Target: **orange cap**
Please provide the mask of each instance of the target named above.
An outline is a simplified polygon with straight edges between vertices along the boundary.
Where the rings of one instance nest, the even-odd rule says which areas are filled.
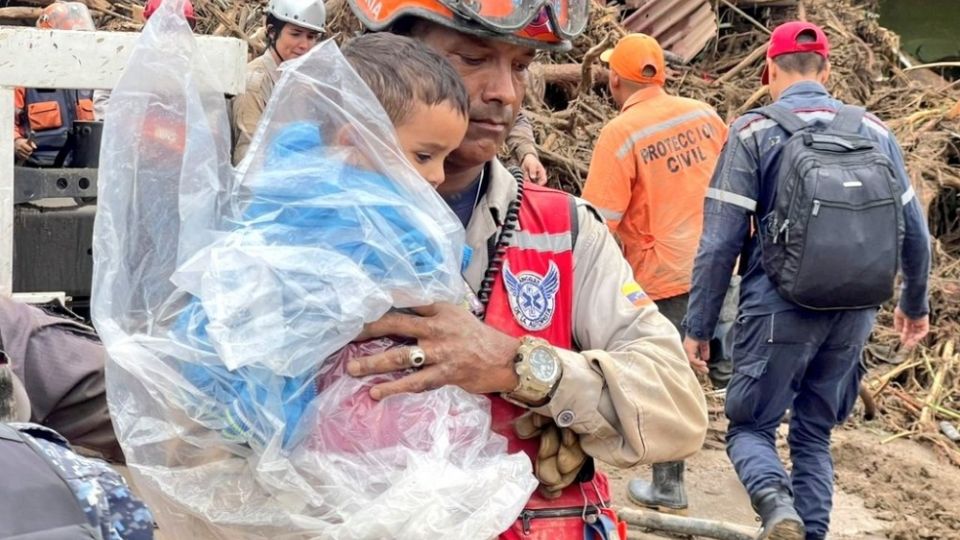
[[[622,38],[615,47],[604,52],[600,57],[601,61],[608,63],[611,69],[622,78],[638,83],[664,85],[666,80],[664,54],[662,48],[655,38],[642,33],[633,33]],[[654,73],[652,76],[644,76],[643,72],[648,67],[653,69]]]

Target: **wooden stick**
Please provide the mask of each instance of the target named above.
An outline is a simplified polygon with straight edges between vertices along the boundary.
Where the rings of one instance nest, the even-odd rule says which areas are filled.
[[[947,62],[937,62],[925,64],[914,65],[903,69],[904,72],[908,72],[913,70],[940,67],[960,67],[960,62],[954,61]]]
[[[935,407],[939,407],[941,394],[943,389],[943,381],[946,374],[953,366],[956,356],[954,353],[954,342],[950,341],[945,344],[944,350],[941,356],[942,363],[939,369],[937,370],[926,401],[920,415],[920,424],[923,428],[928,426],[935,430],[937,428],[933,424],[933,410],[931,406]]]
[[[607,34],[602,41],[589,49],[585,54],[583,58],[581,70],[581,78],[577,93],[578,97],[583,96],[591,92],[593,87],[592,70],[593,63],[598,59],[603,52],[609,48],[613,38],[613,34]]]
[[[916,431],[908,430],[891,436],[884,439],[880,441],[881,445],[887,444],[895,440],[913,435]]]
[[[32,19],[38,19],[42,13],[42,8],[34,7],[5,7],[0,9],[0,20],[11,21],[11,20]]]
[[[678,534],[698,536],[722,540],[752,540],[757,535],[755,529],[718,521],[665,514],[651,511],[628,508],[618,508],[617,513],[622,520],[633,526]]]
[[[573,86],[575,85],[579,86],[582,79],[582,65],[574,63],[566,63],[562,64],[543,64],[539,66],[542,78],[548,84],[565,84]],[[600,68],[594,67],[592,73],[594,86],[607,83],[609,72],[606,68]]]
[[[753,64],[758,59],[765,55],[768,47],[768,43],[763,43],[737,64],[710,84],[713,86],[718,86],[727,82],[734,76],[746,67]]]
[[[111,9],[103,7],[91,7],[89,10],[106,14],[118,19],[124,20],[130,22],[135,22],[133,18],[119,13]]]
[[[750,96],[743,105],[737,109],[734,116],[739,116],[750,109],[769,93],[769,89],[767,85],[763,85]]]
[[[740,9],[735,5],[728,0],[720,0],[722,3],[745,19],[759,29],[768,35],[773,33],[764,25],[751,16]]]
[[[922,406],[914,397],[896,387],[891,387],[889,390],[891,394],[899,399],[905,407],[915,414],[920,414]]]
[[[908,363],[904,363],[882,376],[874,380],[870,384],[874,397],[878,396],[887,386],[891,381],[905,371],[918,366],[922,363],[920,360]]]
[[[797,0],[797,19],[801,21],[807,21],[807,16],[805,4],[804,0]]]
[[[566,165],[575,171],[579,172],[581,177],[586,177],[589,171],[588,167],[585,166],[578,162],[576,162],[569,158],[556,153],[538,145],[538,151],[541,155],[549,160]]]

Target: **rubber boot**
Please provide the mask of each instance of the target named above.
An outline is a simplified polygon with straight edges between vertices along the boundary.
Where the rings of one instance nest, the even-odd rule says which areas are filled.
[[[655,509],[661,512],[679,514],[684,514],[688,507],[688,503],[683,480],[684,464],[683,460],[675,462],[653,464],[653,483],[648,482],[642,479],[631,480],[628,485],[628,496],[631,501],[639,505]]]
[[[772,487],[762,489],[751,498],[752,506],[761,518],[762,528],[756,540],[805,540],[805,529],[801,518],[795,510],[792,497],[784,488]]]

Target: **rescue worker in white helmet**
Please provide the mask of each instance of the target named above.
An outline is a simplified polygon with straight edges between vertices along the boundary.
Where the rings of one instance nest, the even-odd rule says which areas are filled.
[[[271,0],[266,12],[265,23],[268,47],[264,53],[250,62],[247,67],[246,91],[234,99],[232,105],[232,112],[234,143],[233,160],[236,165],[246,154],[257,126],[280,74],[279,67],[283,62],[297,58],[311,50],[322,38],[326,21],[326,10],[322,0]]]
[[[472,253],[463,275],[485,306],[483,321],[454,305],[440,303],[415,309],[415,313],[392,312],[366,327],[364,337],[399,336],[415,340],[416,346],[398,348],[349,362],[347,369],[352,376],[401,371],[400,377],[370,388],[373,399],[452,385],[491,398],[492,429],[507,438],[510,450],[528,454],[541,485],[501,540],[568,540],[625,538],[627,532],[610,507],[607,477],[593,467],[593,458],[622,467],[681,459],[698,451],[706,435],[707,417],[703,392],[684,355],[678,333],[634,280],[632,270],[596,210],[571,195],[520,181],[495,157],[517,116],[524,94],[528,68],[538,49],[566,50],[587,25],[590,0],[377,0],[348,0],[351,7],[368,29],[404,33],[435,48],[449,59],[462,77],[470,97],[469,126],[463,142],[445,161],[445,181],[437,189],[466,228],[466,241]]]

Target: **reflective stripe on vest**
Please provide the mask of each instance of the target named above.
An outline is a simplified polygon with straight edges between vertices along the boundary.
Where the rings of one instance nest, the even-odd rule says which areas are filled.
[[[567,349],[573,349],[573,248],[576,213],[575,199],[569,194],[527,183],[524,188],[524,196],[519,215],[519,230],[505,253],[505,264],[491,294],[486,313],[486,322],[497,329],[516,337],[529,335],[543,338],[555,346]],[[555,267],[560,282],[553,298],[553,309],[547,325],[539,330],[529,330],[517,320],[507,287],[504,271],[508,270],[513,277],[525,274],[534,279],[527,282],[536,284],[538,278],[543,280]],[[490,396],[494,430],[507,438],[509,452],[523,451],[535,462],[539,446],[539,439],[520,440],[513,429],[513,421],[527,410],[510,403],[497,396]],[[527,509],[562,508],[583,508],[585,492],[590,503],[598,503],[601,496],[593,485],[582,490],[581,484],[574,484],[565,489],[557,499],[545,499],[536,491],[526,506]],[[582,540],[582,524],[577,537],[553,532],[550,540]],[[597,482],[603,487],[603,498],[608,497],[605,478]],[[514,538],[513,533],[509,531],[500,538]]]

